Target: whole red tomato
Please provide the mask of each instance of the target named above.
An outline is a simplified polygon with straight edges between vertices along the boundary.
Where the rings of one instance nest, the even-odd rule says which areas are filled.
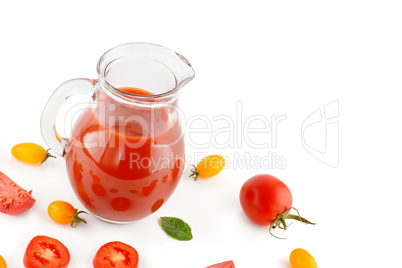
[[[277,214],[285,212],[288,209],[292,207],[292,195],[288,187],[281,181],[277,178],[273,176],[265,174],[261,174],[253,177],[246,181],[243,185],[240,192],[240,203],[245,213],[250,220],[259,225],[268,226],[277,219]]]
[[[286,230],[287,228],[286,220],[290,219],[302,222],[308,224],[314,224],[302,217],[296,209],[292,207],[292,195],[288,187],[281,181],[273,176],[264,174],[262,175],[256,175],[245,182],[240,191],[240,203],[245,213],[251,221],[259,225],[265,226],[269,226],[269,232],[274,236],[271,232],[271,229],[280,228]],[[297,215],[290,214],[289,211],[293,208],[297,213]]]
[[[44,236],[37,236],[32,239],[28,245],[23,258],[24,267],[29,268],[40,268],[44,267],[49,268],[66,268],[70,261],[70,255],[68,249],[58,240],[50,237]]]

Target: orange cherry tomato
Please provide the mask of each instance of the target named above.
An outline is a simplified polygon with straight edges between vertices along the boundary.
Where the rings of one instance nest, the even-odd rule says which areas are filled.
[[[5,262],[4,258],[0,255],[0,268],[7,268],[6,262]]]
[[[213,177],[222,171],[225,165],[225,160],[222,156],[218,155],[211,155],[204,158],[198,163],[197,167],[194,166],[194,169],[192,169],[192,174],[189,176],[192,177],[197,181],[198,177],[205,178]]]
[[[79,217],[79,214],[83,213],[87,213],[84,211],[78,211],[78,209],[75,209],[72,205],[67,202],[57,200],[59,201],[53,201],[48,207],[48,213],[51,219],[58,223],[63,224],[71,224],[72,227],[75,227],[77,222],[82,222],[87,223],[85,220]]]
[[[297,248],[292,251],[289,258],[291,264],[293,268],[316,268],[318,267],[316,262],[314,258],[310,255],[310,253],[305,250],[301,248]]]
[[[32,143],[22,143],[14,146],[11,151],[12,155],[17,159],[24,162],[32,164],[41,164],[46,161],[49,157],[51,157],[55,158],[56,157],[52,155],[42,147],[39,145]]]

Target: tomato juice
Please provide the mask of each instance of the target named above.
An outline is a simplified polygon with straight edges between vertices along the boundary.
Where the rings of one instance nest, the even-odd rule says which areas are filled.
[[[145,107],[132,103],[122,102],[100,90],[97,94],[99,105],[84,110],[72,130],[72,136],[69,140],[67,147],[67,169],[71,184],[74,190],[88,210],[101,219],[113,222],[129,222],[140,219],[156,211],[169,197],[177,186],[184,168],[184,143],[180,126],[177,116],[176,103],[157,107]],[[138,95],[153,95],[146,91],[133,88],[120,88],[122,91]]]

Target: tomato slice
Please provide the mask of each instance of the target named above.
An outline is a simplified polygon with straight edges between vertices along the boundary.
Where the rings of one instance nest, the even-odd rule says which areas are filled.
[[[8,214],[13,215],[19,214],[31,208],[34,204],[36,200],[31,196],[31,191],[27,192],[27,191],[23,189],[7,176],[0,171],[0,212]]]
[[[233,261],[225,261],[227,262],[223,262],[221,263],[215,264],[211,266],[205,267],[208,268],[235,268]]]
[[[113,241],[105,244],[100,247],[93,260],[93,264],[94,268],[138,268],[138,261],[139,257],[137,251],[131,246],[121,242],[117,241]]]
[[[68,266],[70,259],[70,255],[68,250],[61,242],[56,239],[50,237],[44,236],[37,236],[32,239],[28,245],[24,256],[23,261],[25,268],[40,268],[44,267],[49,268],[65,268]]]

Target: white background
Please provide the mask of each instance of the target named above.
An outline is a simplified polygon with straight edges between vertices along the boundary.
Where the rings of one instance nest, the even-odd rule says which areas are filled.
[[[31,210],[18,216],[0,215],[0,252],[11,268],[23,267],[22,260],[26,246],[34,236],[41,234],[57,238],[67,246],[71,254],[70,268],[89,267],[98,248],[107,241],[120,240],[133,246],[140,252],[140,268],[174,267],[179,268],[198,268],[233,259],[237,268],[264,267],[289,268],[288,255],[296,247],[306,248],[316,259],[319,267],[394,267],[400,263],[401,215],[399,208],[401,204],[401,109],[400,101],[402,61],[402,5],[397,1],[174,1],[69,1],[62,4],[56,1],[2,1],[0,5],[0,170],[26,189],[32,189],[37,202]],[[47,215],[47,205],[54,200],[61,199],[83,208],[71,190],[62,158],[52,159],[42,166],[32,166],[19,162],[12,157],[10,151],[13,145],[23,142],[36,142],[46,147],[40,132],[40,117],[47,100],[58,85],[66,80],[78,77],[96,78],[96,63],[104,51],[119,44],[138,41],[157,43],[185,55],[195,69],[196,77],[183,91],[180,97],[180,107],[187,116],[204,115],[211,120],[213,131],[218,129],[220,122],[212,122],[216,115],[226,115],[235,119],[241,101],[243,120],[259,114],[270,120],[272,116],[287,116],[277,126],[276,148],[257,149],[242,140],[224,148],[187,146],[185,155],[220,153],[228,158],[249,153],[258,160],[272,152],[286,160],[286,168],[230,165],[219,175],[208,180],[191,181],[188,169],[173,196],[159,211],[145,219],[128,225],[112,225],[87,215],[88,224],[74,229],[53,223]],[[317,222],[316,227],[294,222],[286,232],[274,232],[287,240],[278,240],[269,235],[267,228],[254,225],[243,214],[238,200],[239,188],[249,177],[260,173],[272,174],[284,181],[293,192],[294,205],[308,219]],[[339,165],[332,167],[309,154],[302,144],[302,125],[309,115],[328,104],[339,101],[339,117],[333,119],[331,134],[325,135],[325,122],[305,131],[305,142],[312,148],[322,148],[326,141],[339,150]],[[165,235],[158,223],[159,216],[175,216],[183,219],[193,228],[194,240],[187,242],[176,241]],[[271,143],[271,133],[250,135],[254,143]],[[329,157],[336,163],[338,150],[331,150]],[[196,135],[202,141],[208,140],[212,133]]]

